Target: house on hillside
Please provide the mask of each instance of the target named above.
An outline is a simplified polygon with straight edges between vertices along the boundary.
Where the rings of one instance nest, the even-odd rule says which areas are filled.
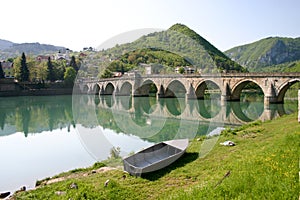
[[[13,63],[11,62],[6,61],[2,61],[1,64],[2,68],[4,72],[5,77],[8,78],[14,78],[14,74]]]
[[[195,68],[188,66],[179,66],[175,68],[175,72],[178,73],[180,73],[182,69],[184,70],[183,73],[186,74],[194,74],[195,72]]]
[[[50,55],[40,55],[35,58],[37,62],[43,62],[48,61],[49,56],[51,60],[54,60],[54,56],[52,55],[48,56]]]
[[[55,60],[63,60],[70,61],[70,54],[69,56],[70,50],[68,49],[62,49],[64,50],[59,50],[54,57]]]

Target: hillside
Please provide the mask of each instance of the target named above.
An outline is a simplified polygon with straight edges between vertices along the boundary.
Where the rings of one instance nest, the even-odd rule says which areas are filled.
[[[280,64],[268,66],[258,69],[255,71],[268,72],[300,72],[300,60],[296,60],[298,61],[287,62]]]
[[[3,50],[8,48],[12,46],[14,43],[9,41],[0,39],[0,50]]]
[[[263,68],[269,66],[276,65],[288,62],[292,62],[300,59],[300,37],[296,38],[271,37],[270,37],[255,42],[253,43],[240,46],[225,51],[225,54],[243,66],[244,66],[250,71],[264,71]]]
[[[110,64],[109,69],[111,71],[120,71],[122,67],[126,71],[136,68],[140,63],[155,64],[159,64],[174,69],[168,71],[174,71],[175,67],[188,64],[193,66],[197,71],[202,72],[238,71],[245,71],[247,70],[233,61],[197,33],[186,26],[181,24],[175,24],[167,30],[153,33],[143,36],[134,42],[116,46],[110,49],[105,50],[100,53],[103,55],[110,55],[115,61]]]
[[[0,59],[6,59],[12,57],[20,56],[22,53],[23,52],[26,54],[35,55],[39,55],[52,54],[58,52],[59,50],[66,49],[65,47],[61,47],[47,44],[33,43],[22,43],[18,44],[3,40],[0,40]]]

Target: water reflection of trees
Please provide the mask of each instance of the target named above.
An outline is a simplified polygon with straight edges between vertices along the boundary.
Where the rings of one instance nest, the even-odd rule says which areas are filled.
[[[45,131],[51,131],[56,129],[69,128],[76,123],[88,128],[92,128],[100,125],[105,129],[110,129],[118,133],[132,134],[151,141],[160,141],[176,137],[192,137],[196,134],[203,135],[217,127],[224,126],[224,122],[218,121],[220,116],[231,117],[233,115],[242,123],[250,122],[258,119],[264,113],[265,109],[270,109],[268,113],[271,118],[284,114],[286,109],[290,113],[298,109],[296,104],[272,105],[268,108],[265,108],[263,102],[226,102],[224,106],[217,100],[186,100],[182,98],[166,99],[160,99],[144,97],[135,98],[127,97],[120,97],[118,98],[110,96],[102,97],[84,95],[82,96],[29,97],[5,98],[1,98],[0,111],[0,135],[4,135],[11,134],[15,132],[23,132],[26,136],[30,133],[39,133]],[[11,131],[8,127],[15,127]]]
[[[57,129],[61,129],[67,127],[70,129],[71,125],[76,126],[73,119],[72,108],[72,96],[57,96],[55,97],[26,97],[2,98],[0,99],[1,103],[0,107],[1,111],[0,118],[0,127],[1,125],[0,135],[4,135],[14,133],[9,130],[4,130],[6,126],[14,127],[17,132],[23,132],[26,136],[30,133],[39,133],[43,131],[51,131]]]

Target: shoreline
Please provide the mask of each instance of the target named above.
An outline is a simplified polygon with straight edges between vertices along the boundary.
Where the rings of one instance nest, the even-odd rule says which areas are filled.
[[[26,96],[47,96],[64,95],[81,94],[80,92],[76,92],[76,90],[74,94],[73,88],[59,88],[61,89],[56,88],[54,89],[40,89],[26,90],[16,91],[18,90],[10,91],[0,91],[0,97],[9,97]]]
[[[42,87],[38,84],[28,82],[24,83],[18,83],[11,79],[1,79],[0,82],[0,97],[5,97],[26,96],[48,96],[63,95],[82,94],[79,88],[74,86],[70,87],[66,87],[64,84],[60,83],[47,83],[46,85],[42,85]]]

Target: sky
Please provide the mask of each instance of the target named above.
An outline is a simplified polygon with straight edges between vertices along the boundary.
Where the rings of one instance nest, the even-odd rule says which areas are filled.
[[[4,0],[0,2],[1,14],[0,23],[1,21],[0,38],[17,43],[34,42],[63,46],[75,51],[79,51],[86,47],[91,47],[96,48],[107,41],[116,36],[123,33],[141,29],[161,29],[165,30],[177,23],[185,24],[207,40],[220,50],[224,51],[236,46],[253,42],[270,36],[293,37],[300,37],[300,0],[244,0],[41,0]]]

